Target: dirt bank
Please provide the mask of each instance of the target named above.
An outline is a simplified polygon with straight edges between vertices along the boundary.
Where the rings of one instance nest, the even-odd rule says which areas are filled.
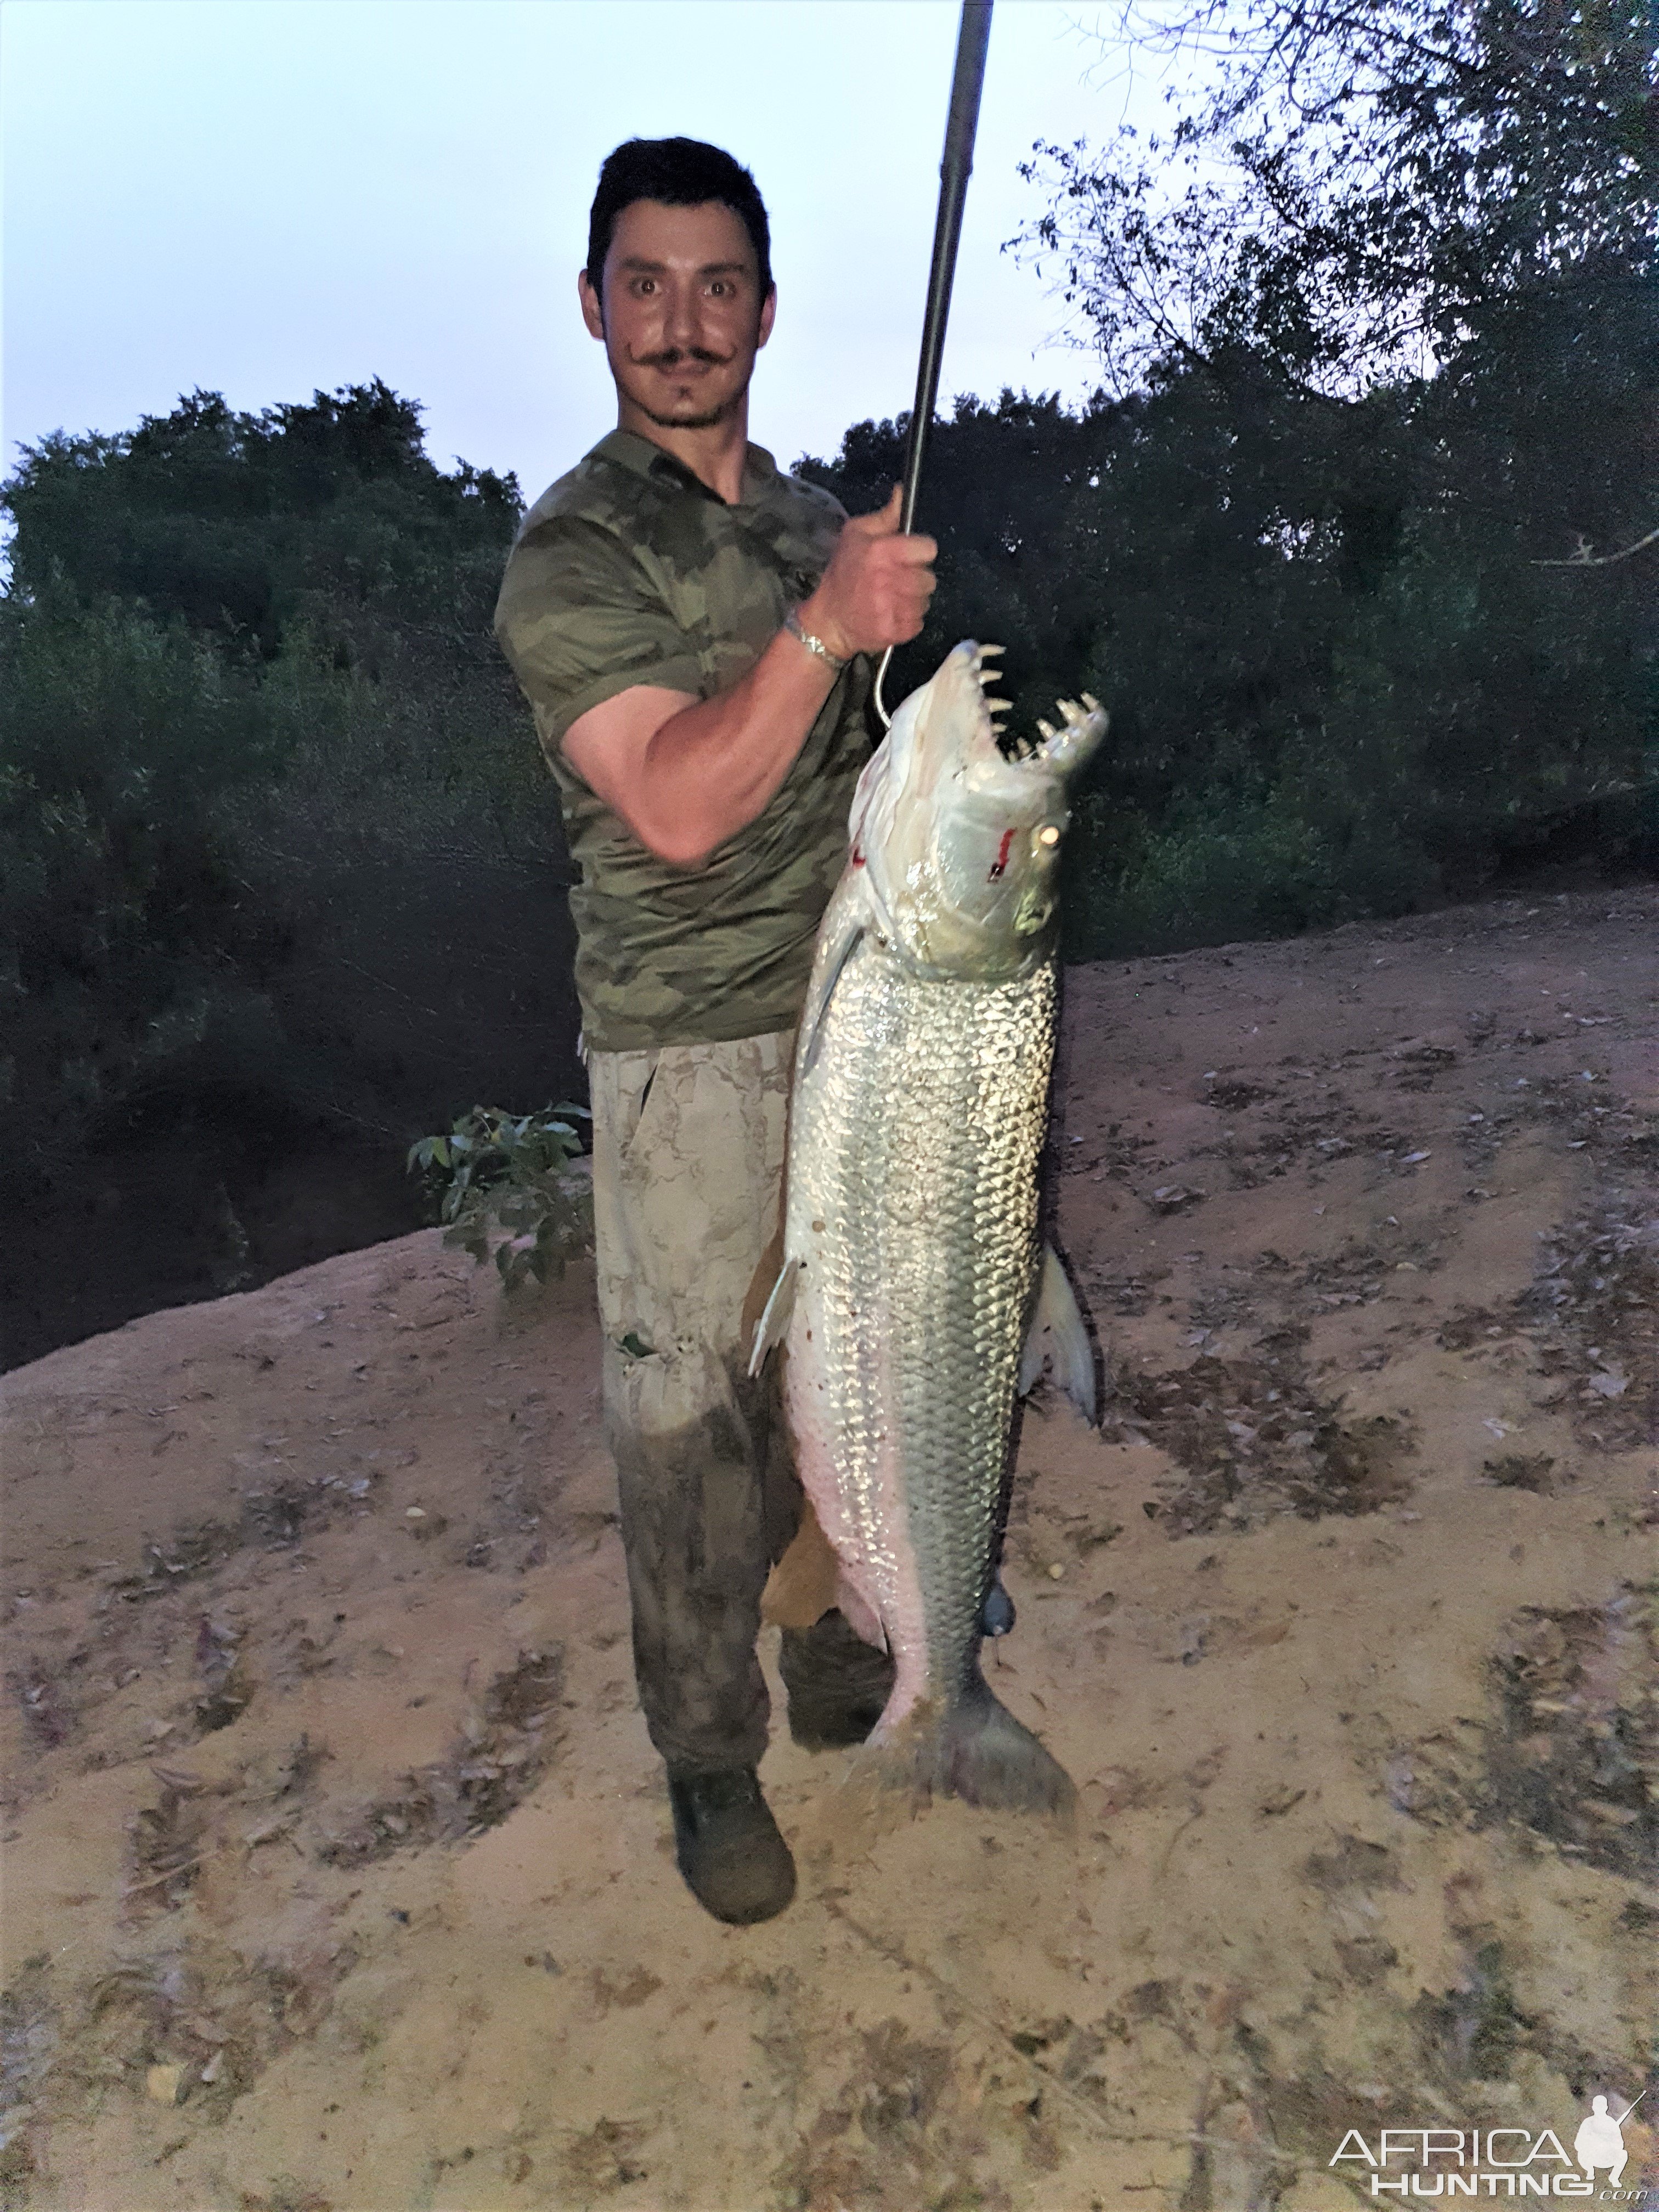
[[[726,1930],[699,1914],[673,1874],[659,1780],[632,1697],[622,1567],[599,1427],[591,1281],[584,1273],[520,1307],[428,1231],[320,1264],[252,1293],[150,1316],[6,1376],[8,2186],[40,2208],[289,2212],[610,2205],[720,2212],[1341,2207],[1365,2191],[1364,2161],[1329,2165],[1349,2130],[1501,2125],[1571,2136],[1598,2090],[1620,2112],[1640,2091],[1654,2008],[1659,1607],[1659,893],[1625,890],[1073,973],[1060,1220],[1117,1385],[1103,1435],[1040,1402],[1026,1419],[1006,1579],[1021,1612],[997,1680],[1078,1778],[1086,1813],[1070,1837],[945,1805],[873,1838],[840,1819],[839,1760],[775,1740],[764,1778],[803,1871],[796,1907],[759,1931]],[[1626,2190],[1656,2165],[1646,2106],[1626,2126]]]

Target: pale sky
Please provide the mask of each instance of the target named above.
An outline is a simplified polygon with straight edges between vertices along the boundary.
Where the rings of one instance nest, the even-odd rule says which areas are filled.
[[[958,9],[952,0],[6,0],[0,10],[0,126],[4,138],[3,458],[52,429],[122,431],[199,385],[250,410],[377,374],[422,404],[432,457],[516,471],[531,498],[614,423],[614,398],[601,351],[580,328],[574,291],[599,161],[622,137],[680,133],[720,143],[753,168],[772,220],[780,317],[754,385],[750,433],[788,465],[804,451],[830,454],[849,422],[908,407],[913,391]],[[995,394],[1005,383],[1079,398],[1097,381],[1091,356],[1053,342],[1065,312],[1037,276],[998,250],[1042,205],[1016,170],[1035,138],[1102,140],[1126,113],[1155,122],[1162,81],[1085,36],[1110,9],[998,0],[940,393]]]

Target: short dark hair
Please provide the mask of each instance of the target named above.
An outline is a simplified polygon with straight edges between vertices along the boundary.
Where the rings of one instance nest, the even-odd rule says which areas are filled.
[[[618,146],[604,161],[591,211],[586,275],[596,289],[601,287],[605,264],[619,216],[629,205],[642,199],[684,208],[716,201],[727,206],[743,222],[756,254],[762,298],[772,289],[769,222],[764,205],[751,173],[724,150],[702,142],[679,137],[656,140],[633,138]]]

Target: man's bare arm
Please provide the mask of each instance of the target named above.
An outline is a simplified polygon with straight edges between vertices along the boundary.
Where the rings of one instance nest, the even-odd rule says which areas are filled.
[[[572,766],[651,851],[674,866],[702,866],[716,848],[757,817],[782,783],[834,684],[834,671],[787,632],[779,632],[749,672],[732,688],[704,702],[665,687],[633,686],[577,719],[565,736],[562,750]],[[885,509],[846,523],[824,577],[802,609],[802,624],[840,657],[882,651],[919,633],[933,587],[932,538],[898,534],[899,492],[896,489]]]

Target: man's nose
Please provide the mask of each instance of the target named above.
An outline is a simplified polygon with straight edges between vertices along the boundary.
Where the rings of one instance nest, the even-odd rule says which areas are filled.
[[[699,343],[702,333],[700,289],[695,283],[675,283],[669,288],[664,335],[669,343],[682,347],[690,347]]]

